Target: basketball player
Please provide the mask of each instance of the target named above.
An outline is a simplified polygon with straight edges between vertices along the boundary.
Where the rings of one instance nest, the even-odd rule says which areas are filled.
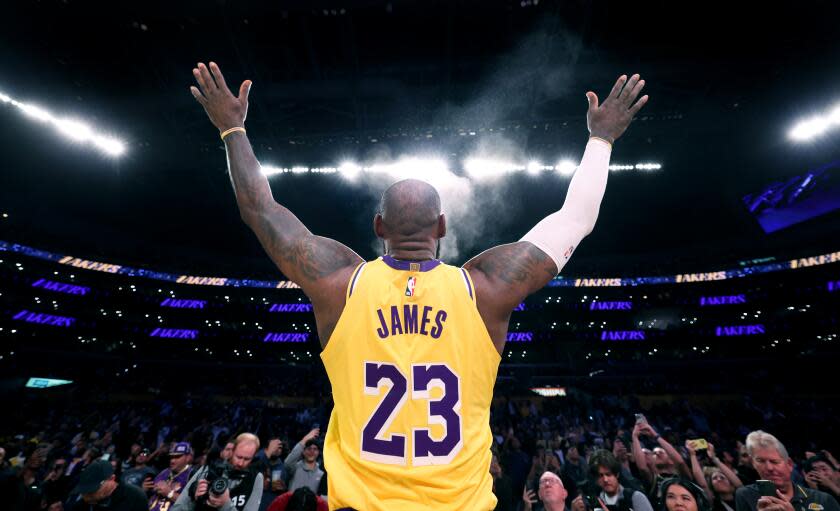
[[[493,509],[489,416],[494,384],[513,308],[556,276],[581,240],[593,229],[605,189],[612,145],[647,101],[647,95],[636,100],[645,83],[638,75],[620,77],[602,105],[593,92],[587,92],[590,139],[561,209],[542,220],[518,242],[489,249],[457,268],[435,259],[437,246],[447,231],[437,190],[420,180],[403,180],[385,190],[373,224],[376,235],[384,241],[385,255],[368,263],[342,243],[312,234],[290,210],[275,202],[268,184],[244,130],[251,80],[243,81],[237,97],[232,94],[215,62],[192,70],[198,85],[190,90],[221,134],[227,151],[228,165],[240,214],[284,275],[298,284],[312,302],[326,370],[331,381],[335,404],[328,428],[324,450],[330,508],[375,511]]]

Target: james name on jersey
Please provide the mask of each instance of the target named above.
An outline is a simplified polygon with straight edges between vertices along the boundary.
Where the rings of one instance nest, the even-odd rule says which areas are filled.
[[[386,312],[379,308],[376,312],[381,326],[375,330],[380,339],[385,339],[390,336],[406,334],[415,334],[428,335],[435,339],[440,338],[443,330],[443,324],[447,318],[447,312],[441,309],[436,312],[432,306],[423,306],[421,314],[418,304],[407,304],[402,306],[402,310],[397,306],[391,306],[390,311]],[[429,328],[431,322],[434,321],[434,325]]]

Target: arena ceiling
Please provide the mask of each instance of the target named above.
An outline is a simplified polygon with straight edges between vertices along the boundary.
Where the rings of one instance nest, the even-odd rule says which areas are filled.
[[[586,139],[584,92],[593,89],[603,97],[619,74],[640,72],[652,100],[615,149],[613,162],[661,162],[662,171],[613,175],[596,230],[567,269],[575,274],[652,273],[678,263],[687,271],[713,270],[725,262],[771,255],[811,255],[837,249],[840,218],[836,212],[768,236],[742,205],[741,196],[839,158],[838,132],[808,144],[794,144],[785,136],[794,121],[840,101],[840,39],[836,35],[837,8],[833,2],[802,2],[781,8],[735,3],[704,3],[517,0],[451,1],[213,1],[168,3],[51,1],[19,1],[6,6],[0,22],[0,92],[103,127],[127,140],[126,156],[115,160],[65,139],[0,104],[2,170],[0,184],[0,239],[102,260],[229,275],[271,275],[272,266],[238,216],[225,171],[225,156],[215,131],[189,93],[192,67],[199,61],[217,61],[231,83],[254,80],[247,127],[259,159],[280,166],[330,166],[345,161],[386,161],[403,155],[436,154],[457,165],[480,147],[502,147],[519,158],[548,160],[580,154]],[[517,239],[538,219],[561,205],[568,178],[519,174],[476,190],[467,209],[451,219],[457,240],[447,241],[450,261],[457,264],[488,246]],[[361,187],[336,175],[281,175],[270,178],[275,197],[298,214],[313,232],[339,239],[368,259],[378,254],[370,223],[383,182]]]

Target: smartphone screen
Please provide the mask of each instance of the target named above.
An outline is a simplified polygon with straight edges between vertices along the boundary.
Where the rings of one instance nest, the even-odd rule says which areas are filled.
[[[775,497],[777,496],[775,484],[768,480],[757,480],[756,483],[758,487],[761,496],[766,496]]]

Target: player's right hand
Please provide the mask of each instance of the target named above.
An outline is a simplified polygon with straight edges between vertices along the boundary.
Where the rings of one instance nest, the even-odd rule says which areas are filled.
[[[219,68],[214,62],[210,62],[209,68],[203,63],[198,63],[197,67],[193,69],[193,74],[199,86],[190,86],[191,93],[194,97],[204,108],[214,126],[221,132],[234,127],[244,127],[248,106],[248,95],[252,84],[251,80],[246,80],[240,85],[238,97],[233,95],[227,85]]]

